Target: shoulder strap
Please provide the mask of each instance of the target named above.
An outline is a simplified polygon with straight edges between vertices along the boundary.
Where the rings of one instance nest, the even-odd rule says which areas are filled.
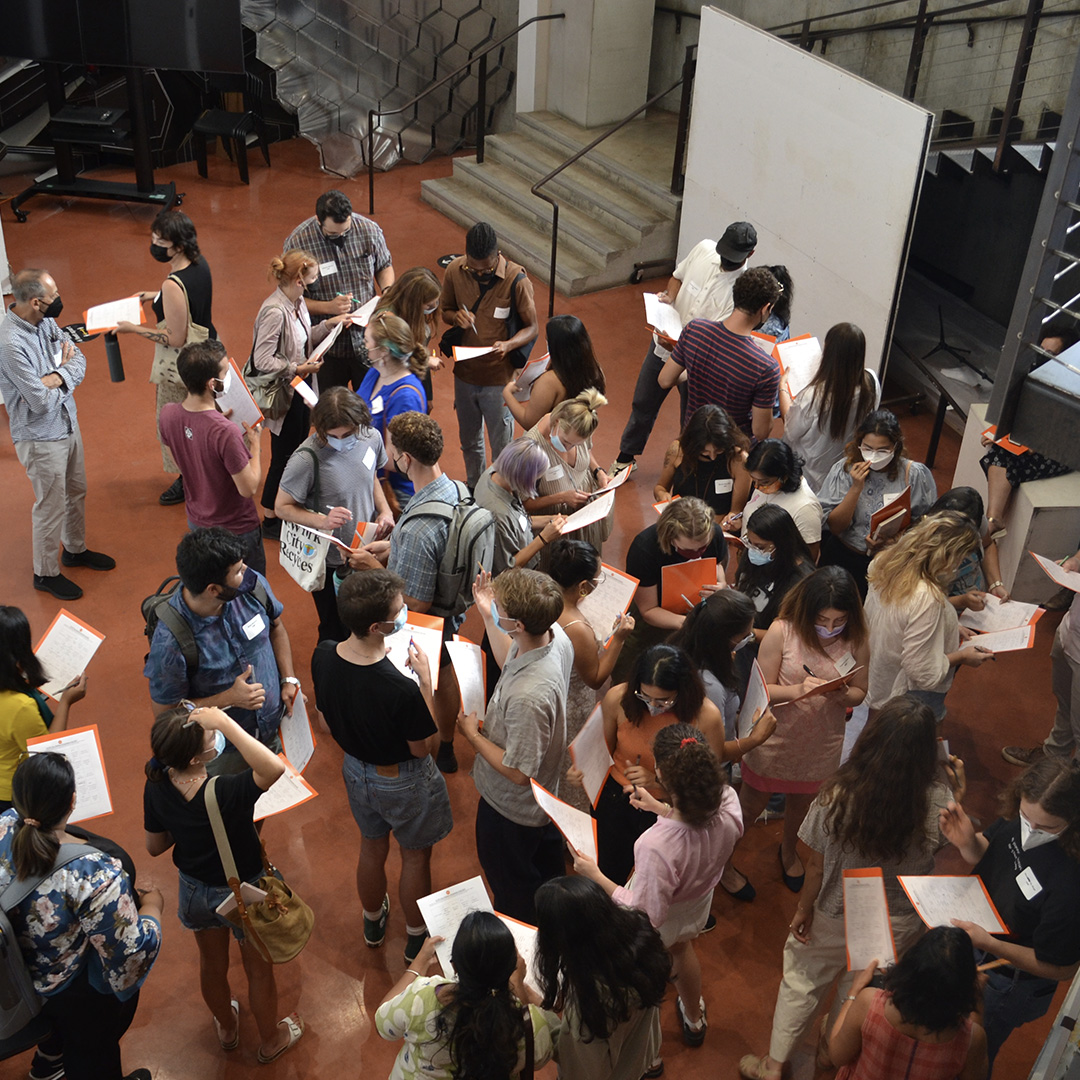
[[[51,868],[44,875],[20,881],[16,878],[0,893],[0,907],[6,912],[14,908],[39,887],[41,883],[62,867],[90,852],[97,850],[92,845],[65,843],[60,846]]]
[[[182,653],[189,676],[197,672],[199,665],[199,654],[193,631],[184,616],[167,601],[158,605],[157,610],[158,621],[164,624],[176,641]]]
[[[236,889],[239,885],[239,880],[234,858],[224,825],[216,795],[215,786],[217,777],[212,777],[207,781],[204,791],[205,803],[220,858],[228,883]]]
[[[297,452],[302,452],[310,456],[313,464],[314,478],[314,492],[315,512],[320,512],[318,509],[322,504],[320,488],[320,466],[318,457],[313,448],[306,446],[300,446]],[[309,505],[308,509],[312,509]],[[264,605],[266,601],[264,598]]]
[[[525,1058],[524,1067],[519,1075],[521,1080],[533,1080],[535,1060],[534,1033],[530,1006],[524,1005],[524,1024]]]

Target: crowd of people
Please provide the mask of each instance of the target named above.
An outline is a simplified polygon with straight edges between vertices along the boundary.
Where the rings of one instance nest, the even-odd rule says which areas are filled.
[[[1080,715],[1072,674],[1080,659],[1080,606],[1064,615],[1052,654],[1059,713],[1044,747],[1005,754],[1027,768],[1003,794],[1001,818],[978,831],[964,808],[964,762],[938,752],[954,672],[993,660],[957,617],[1007,598],[994,543],[1004,512],[994,449],[987,456],[995,515],[970,487],[939,494],[929,468],[907,456],[901,423],[885,406],[858,326],[831,327],[813,381],[796,393],[753,331],[788,336],[795,285],[787,267],[750,265],[758,239],[747,221],[693,247],[660,295],[686,323],[677,341],[657,332],[642,365],[617,459],[605,469],[593,449],[609,388],[584,323],[568,314],[547,321],[548,367],[529,387],[518,382],[541,330],[528,275],[502,254],[491,225],[476,223],[441,280],[424,266],[397,276],[382,230],[330,190],[273,259],[244,374],[272,434],[265,462],[258,426],[236,424],[218,400],[237,376],[213,327],[211,274],[189,217],[173,209],[154,218],[149,254],[170,269],[159,291],[140,294],[157,322],[116,327],[150,340],[163,468],[173,479],[159,501],[185,507],[188,529],[175,548],[177,583],[144,603],[150,645],[144,668],[154,719],[147,745],[144,821],[149,855],[170,853],[179,875],[179,922],[196,937],[202,995],[223,1053],[240,1045],[240,1003],[228,983],[231,940],[238,937],[261,1063],[272,1062],[303,1038],[305,1019],[280,1007],[273,966],[218,909],[266,872],[253,806],[284,772],[280,729],[301,691],[293,653],[311,654],[312,706],[341,750],[345,798],[361,835],[355,879],[366,946],[382,947],[392,911],[387,866],[392,835],[402,855],[396,907],[405,925],[404,973],[372,1012],[380,1036],[403,1042],[391,1077],[525,1077],[553,1058],[565,1080],[638,1080],[663,1074],[660,1017],[670,987],[683,1043],[702,1047],[710,1024],[695,941],[724,917],[714,895],[752,904],[756,890],[734,864],[743,834],[762,814],[783,813],[778,874],[799,901],[776,972],[782,975],[767,1052],[740,1060],[742,1077],[777,1080],[823,1007],[817,1063],[845,1078],[985,1078],[1010,1031],[1046,1012],[1056,987],[1080,966],[1080,771],[1073,765]],[[50,707],[26,615],[0,605],[0,891],[32,980],[52,1029],[34,1056],[33,1080],[121,1080],[120,1043],[162,942],[162,893],[137,887],[130,857],[110,841],[72,826],[75,775],[62,753],[27,753],[27,740],[64,730],[87,685],[77,678]],[[23,269],[0,333],[0,384],[17,453],[33,486],[33,587],[69,603],[83,592],[60,568],[113,571],[114,559],[86,547],[83,452],[74,399],[86,360],[59,326],[60,290],[47,270]],[[485,911],[467,915],[451,945],[452,971],[431,975],[437,949],[418,902],[432,892],[431,852],[455,828],[447,780],[459,770],[455,744],[471,748],[477,801],[475,848],[496,912],[537,927],[535,971],[528,972],[505,922]],[[613,511],[569,533],[566,520],[637,464],[669,388],[679,387],[682,425],[653,481],[658,515],[621,553],[611,550]],[[926,931],[897,878],[933,873],[935,854],[950,843],[981,878],[1010,932],[995,936],[970,921]],[[846,971],[843,872],[881,868],[898,962],[884,974]],[[293,641],[266,571],[267,554],[297,526],[327,540],[322,571],[305,582],[318,616],[317,641]],[[473,606],[482,620],[487,703],[483,718],[465,710],[449,644]],[[597,709],[613,767],[594,802],[566,748]],[[598,858],[571,848],[533,795],[531,781],[595,817]],[[464,477],[443,471],[444,431],[431,415],[433,370],[451,364]],[[605,585],[606,561],[639,582],[629,609],[608,626],[590,623],[586,600]],[[386,652],[412,614],[442,619],[438,657],[410,640],[404,671]],[[909,510],[899,531],[877,532],[873,516],[894,501]],[[684,593],[667,571],[702,567],[709,573]],[[215,828],[227,835],[238,880],[230,885]],[[751,717],[739,715],[758,681],[769,701]],[[845,758],[845,733],[855,714],[866,722]]]

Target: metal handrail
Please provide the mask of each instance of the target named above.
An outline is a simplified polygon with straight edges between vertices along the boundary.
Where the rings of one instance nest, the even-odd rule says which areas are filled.
[[[383,118],[400,114],[416,106],[419,101],[464,72],[468,72],[474,63],[479,65],[478,77],[477,116],[477,162],[483,164],[486,129],[486,99],[487,55],[531,25],[543,21],[550,21],[566,18],[565,12],[536,16],[525,21],[469,59],[466,63],[432,84],[407,103],[395,109],[368,109],[367,147],[369,199],[369,214],[374,214],[374,119],[377,115],[381,122]]]
[[[923,374],[933,385],[939,393],[937,408],[930,441],[924,463],[929,468],[933,469],[936,459],[936,455],[948,408],[950,405],[966,425],[967,414],[964,410],[927,365],[894,337],[891,342],[904,356],[921,370]]]
[[[682,162],[687,142],[690,94],[696,63],[693,55],[698,46],[692,45],[687,48],[683,68],[683,73],[677,81],[665,90],[655,95],[587,145],[579,150],[531,186],[531,193],[552,205],[552,239],[550,263],[548,318],[554,316],[554,303],[560,205],[557,200],[539,189],[549,182],[639,115],[681,86],[683,90],[676,141],[671,189],[673,194],[680,194],[682,186]]]

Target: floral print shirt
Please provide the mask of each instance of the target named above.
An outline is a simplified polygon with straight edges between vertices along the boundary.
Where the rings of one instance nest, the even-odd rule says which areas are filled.
[[[154,917],[138,915],[137,902],[130,883],[118,860],[94,849],[55,871],[8,915],[36,990],[46,998],[60,992],[89,965],[89,983],[101,993],[112,993],[122,1001],[129,998],[140,988],[155,960],[161,944],[161,926]],[[14,809],[0,814],[0,891],[13,882],[12,844],[19,815]]]

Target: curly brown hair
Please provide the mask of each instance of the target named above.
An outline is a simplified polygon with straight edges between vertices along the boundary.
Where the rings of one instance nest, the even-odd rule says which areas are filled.
[[[701,729],[688,724],[672,724],[661,729],[654,738],[653,750],[657,771],[662,770],[663,782],[683,820],[691,826],[703,827],[713,818],[719,806],[725,782],[718,760],[709,746]]]
[[[1012,781],[999,798],[1003,817],[1012,818],[1018,816],[1021,799],[1036,803],[1048,814],[1060,818],[1068,823],[1058,840],[1061,847],[1070,858],[1080,861],[1080,766],[1075,760],[1058,756],[1046,756]]]
[[[440,459],[444,445],[441,428],[433,418],[426,414],[412,411],[397,414],[390,420],[388,427],[394,447],[400,452],[408,453],[423,465],[429,467],[434,466]]]

